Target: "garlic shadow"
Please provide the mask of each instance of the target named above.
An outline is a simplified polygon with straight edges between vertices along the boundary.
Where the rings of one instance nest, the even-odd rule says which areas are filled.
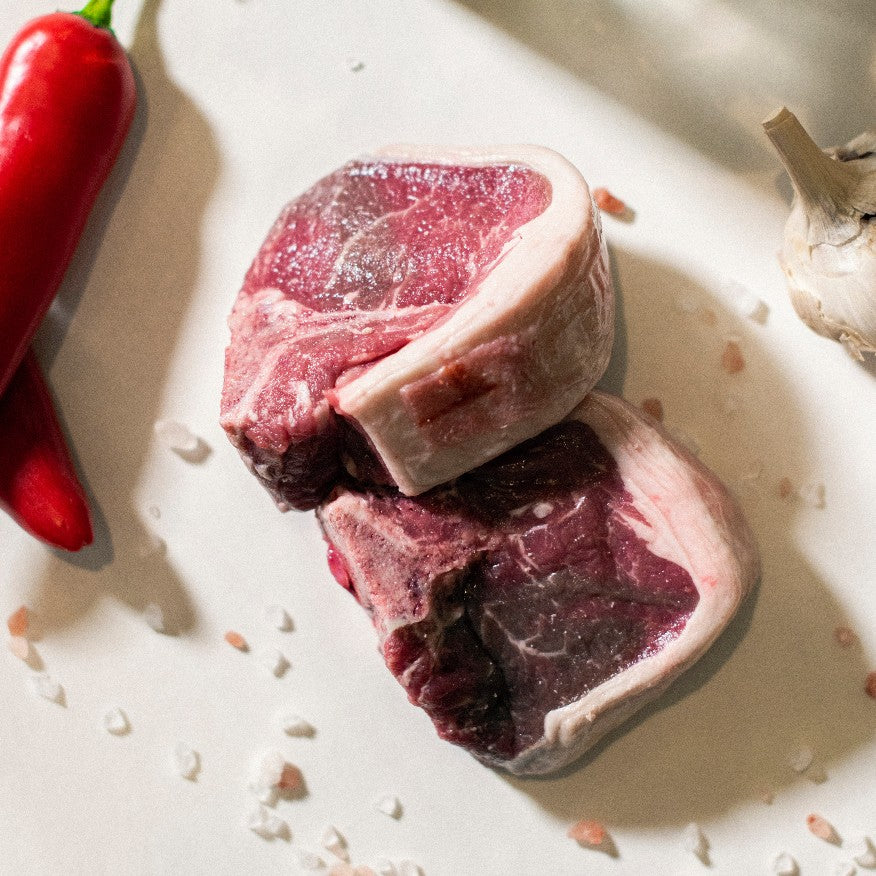
[[[791,0],[745,0],[689,5],[619,3],[615,0],[574,3],[563,0],[453,0],[489,23],[661,129],[722,165],[737,170],[764,170],[776,166],[760,127],[761,117],[783,103],[806,110],[817,140],[825,145],[844,143],[865,128],[870,120],[862,116],[863,108],[876,104],[876,83],[870,69],[876,25],[869,0],[809,9],[805,16]]]
[[[95,543],[78,555],[55,554],[45,571],[36,605],[48,628],[67,626],[89,612],[97,601],[108,594],[140,611],[149,603],[160,604],[179,633],[196,625],[196,613],[184,583],[163,554],[141,563],[136,547],[149,533],[139,517],[138,481],[153,448],[153,424],[161,404],[180,329],[197,287],[201,256],[200,227],[220,174],[221,156],[207,118],[167,73],[159,38],[159,18],[163,0],[144,0],[129,51],[138,87],[138,105],[130,136],[99,200],[55,304],[38,336],[38,352],[57,378],[62,361],[74,362],[76,374],[68,377],[62,402],[74,446],[81,445],[79,468],[95,513]],[[71,331],[70,320],[75,311],[78,330]],[[66,344],[64,357],[57,356],[62,340]]]
[[[760,805],[759,794],[770,790],[778,795],[796,783],[810,781],[790,768],[789,758],[799,745],[811,746],[829,778],[832,765],[875,737],[871,703],[862,691],[868,668],[860,648],[841,648],[833,637],[836,626],[850,624],[840,603],[805,558],[792,533],[795,517],[804,512],[830,515],[831,503],[821,511],[779,497],[775,486],[780,477],[805,471],[809,453],[803,417],[774,356],[767,349],[766,330],[732,313],[707,290],[673,268],[621,248],[612,249],[625,304],[629,358],[640,365],[624,382],[625,397],[636,403],[649,396],[661,398],[666,412],[665,425],[695,438],[702,447],[701,458],[738,494],[761,549],[763,572],[760,584],[713,647],[659,699],[647,706],[564,771],[542,779],[505,779],[558,818],[572,822],[583,816],[603,818],[614,828],[676,826],[716,817],[744,804]],[[748,362],[744,373],[731,377],[720,372],[720,353],[727,334],[738,336]],[[736,394],[738,407],[730,413],[721,403],[728,392]],[[763,474],[756,478],[741,478],[762,462]]]

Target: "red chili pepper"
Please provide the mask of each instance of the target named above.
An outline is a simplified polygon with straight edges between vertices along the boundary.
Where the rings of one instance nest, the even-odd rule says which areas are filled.
[[[32,352],[28,352],[0,401],[0,504],[24,529],[51,544],[74,552],[91,543],[93,536],[87,501],[72,464],[42,373]]]
[[[136,98],[135,79],[126,55],[109,28],[112,0],[90,0],[80,13],[52,13],[31,21],[15,36],[0,61],[0,394],[7,386],[58,289],[95,200],[123,144],[134,113]]]

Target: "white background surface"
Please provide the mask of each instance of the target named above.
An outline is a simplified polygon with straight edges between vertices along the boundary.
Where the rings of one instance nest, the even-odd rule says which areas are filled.
[[[32,611],[39,659],[66,690],[65,708],[34,698],[27,682],[31,671],[9,654],[0,657],[0,873],[218,874],[295,872],[293,847],[315,847],[329,822],[348,838],[354,863],[411,856],[432,876],[697,873],[704,867],[681,847],[682,828],[697,820],[709,840],[714,874],[766,873],[778,851],[793,853],[805,874],[826,874],[848,854],[807,834],[804,816],[821,812],[845,838],[876,833],[876,703],[862,693],[866,672],[876,667],[876,452],[876,375],[794,318],[775,259],[790,191],[758,125],[782,102],[795,110],[823,146],[844,141],[875,122],[876,40],[872,2],[560,0],[142,0],[118,0],[114,23],[139,72],[141,106],[129,141],[37,343],[96,511],[96,543],[77,557],[53,553],[0,518],[0,616],[26,603]],[[715,647],[670,693],[564,774],[544,780],[508,779],[440,740],[383,667],[368,619],[329,576],[313,515],[277,513],[216,426],[227,313],[249,262],[283,203],[350,157],[393,141],[468,143],[531,141],[554,147],[635,209],[632,224],[605,218],[619,299],[618,338],[605,386],[631,398],[661,397],[668,425],[696,438],[706,462],[738,491],[764,551],[763,585]],[[250,762],[273,746],[302,768],[309,794],[277,807],[294,834],[292,843],[263,841],[243,827]],[[156,445],[151,425],[160,416],[185,421],[212,449],[198,466]],[[618,848],[617,858],[579,848],[564,832],[582,816],[604,820]],[[765,327],[743,319],[733,309],[733,282],[756,291],[771,307]],[[0,7],[0,41],[5,44],[25,19],[56,8],[41,0]],[[819,785],[792,772],[787,759],[801,741],[811,745],[828,778]],[[175,776],[170,753],[180,739],[200,751],[203,767],[195,783]],[[825,483],[826,508],[777,498],[776,483]],[[719,371],[720,351],[730,335],[738,336],[748,367],[733,379]],[[289,739],[275,721],[284,710],[300,712],[318,728],[314,739]],[[257,665],[260,648],[281,646],[293,668],[278,681]],[[180,634],[157,636],[141,616],[147,602],[163,604]],[[133,731],[116,739],[99,726],[104,708],[115,704],[127,711]],[[278,633],[262,617],[270,603],[284,604],[296,620],[294,632]],[[405,809],[397,823],[372,809],[373,798],[397,793]],[[240,655],[221,640],[229,627],[246,635],[255,653]],[[841,650],[832,638],[838,623],[856,629],[861,646]],[[166,556],[139,557],[150,532],[167,540]],[[763,478],[746,486],[740,478],[762,462]],[[735,415],[724,412],[728,391],[739,399]],[[776,792],[772,806],[760,801],[761,788]]]

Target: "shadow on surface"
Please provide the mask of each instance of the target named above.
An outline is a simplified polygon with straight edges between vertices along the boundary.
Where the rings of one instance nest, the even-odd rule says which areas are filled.
[[[872,124],[867,108],[876,104],[876,85],[871,70],[876,24],[871,0],[798,4],[787,0],[709,0],[695,4],[634,2],[623,0],[453,0],[643,118],[717,162],[736,170],[760,170],[776,167],[760,128],[761,119],[784,103],[801,112],[816,140],[825,146],[845,142]]]
[[[129,52],[138,83],[138,108],[127,143],[99,199],[56,302],[38,336],[37,349],[42,362],[52,364],[75,310],[96,342],[75,352],[87,379],[73,381],[65,404],[89,430],[88,444],[105,449],[97,475],[113,483],[90,483],[87,466],[79,465],[94,510],[95,543],[75,556],[56,552],[55,559],[89,572],[64,583],[64,593],[52,580],[52,565],[47,569],[38,611],[45,628],[62,627],[89,611],[96,599],[109,593],[141,611],[149,602],[160,605],[175,632],[190,629],[195,623],[194,608],[184,586],[162,551],[149,546],[154,539],[135,506],[137,484],[153,440],[152,426],[159,409],[180,326],[198,281],[200,223],[219,174],[220,156],[211,131],[199,109],[167,75],[158,36],[158,19],[162,0],[145,0]],[[119,349],[124,350],[125,369],[116,367]],[[101,503],[96,494],[120,497]],[[102,348],[113,352],[105,358],[100,355]]]
[[[617,247],[612,253],[627,320],[627,356],[646,365],[635,372],[640,385],[622,387],[633,403],[654,395],[663,401],[668,429],[684,432],[702,446],[702,459],[738,492],[760,546],[764,566],[761,584],[710,651],[664,694],[559,775],[542,779],[506,779],[550,812],[571,823],[583,816],[601,818],[615,827],[681,825],[723,814],[742,804],[757,802],[762,790],[780,792],[795,782],[810,781],[792,771],[788,760],[802,743],[816,751],[816,766],[826,768],[873,738],[872,706],[861,689],[868,670],[860,647],[842,648],[833,640],[836,626],[849,624],[838,601],[805,560],[792,534],[797,513],[828,514],[779,497],[775,487],[780,477],[805,467],[808,453],[802,419],[772,353],[764,348],[758,327],[730,313],[702,287],[673,268]],[[718,367],[722,346],[730,334],[739,337],[748,364],[744,373],[731,378]],[[739,402],[732,414],[721,407],[732,396]],[[762,462],[763,474],[751,478]]]

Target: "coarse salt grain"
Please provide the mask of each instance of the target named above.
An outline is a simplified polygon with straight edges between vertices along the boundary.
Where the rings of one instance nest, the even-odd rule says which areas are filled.
[[[295,714],[283,714],[280,718],[280,725],[282,729],[287,735],[295,737],[313,737],[315,734],[315,728],[307,720],[300,716]]]
[[[664,411],[661,399],[650,397],[643,400],[640,406],[642,410],[658,422],[662,422],[664,418]]]
[[[865,691],[868,696],[876,700],[876,671],[870,671],[866,677],[865,684]]]
[[[567,832],[567,836],[582,845],[593,847],[598,847],[606,840],[606,832],[604,827],[599,821],[582,819],[570,827]]]
[[[280,781],[286,762],[285,756],[280,751],[272,750],[263,753],[256,762],[252,775],[253,784],[262,787],[276,787]]]
[[[147,507],[147,513],[154,519],[160,519],[161,515],[161,511],[159,507],[153,504]]]
[[[166,634],[167,628],[164,612],[161,606],[155,603],[148,603],[145,607],[143,612],[144,618],[149,626],[157,633]]]
[[[844,846],[855,862],[860,866],[866,868],[876,868],[876,850],[868,836],[859,836],[849,840]]]
[[[321,845],[332,854],[343,861],[349,862],[349,853],[346,840],[333,825],[329,825],[325,830],[321,839]]]
[[[51,678],[48,674],[43,673],[33,676],[30,680],[32,688],[35,694],[51,702],[58,704],[62,704],[64,697],[64,690],[60,683]]]
[[[808,483],[801,486],[798,491],[798,495],[803,502],[811,507],[822,509],[826,507],[826,492],[824,483]]]
[[[698,309],[698,304],[697,299],[690,295],[684,295],[676,298],[673,303],[674,308],[679,312],[688,315],[694,314]]]
[[[741,399],[738,394],[731,392],[720,393],[717,399],[717,405],[720,411],[727,416],[732,416],[738,413],[741,406]]]
[[[778,483],[777,487],[777,491],[779,498],[784,499],[792,498],[796,493],[796,491],[791,480],[787,477],[782,477]]]
[[[675,428],[672,433],[676,440],[680,442],[689,452],[695,456],[699,456],[701,451],[701,446],[698,440],[681,429]]]
[[[697,823],[689,823],[683,831],[682,842],[684,849],[706,863],[708,858],[708,842],[701,829]]]
[[[842,647],[846,648],[858,643],[858,637],[854,631],[848,626],[837,626],[834,631],[834,637],[836,642]]]
[[[699,314],[699,319],[704,325],[711,326],[715,326],[717,323],[717,315],[712,308],[703,308]]]
[[[776,876],[797,876],[799,869],[796,860],[787,853],[782,852],[772,861],[772,873]]]
[[[168,449],[180,453],[192,453],[199,448],[199,439],[185,424],[169,419],[165,420],[159,420],[154,423],[154,432],[160,443]]]
[[[623,215],[626,211],[626,204],[620,199],[615,196],[607,189],[603,187],[598,187],[593,189],[593,197],[596,204],[600,211],[614,215]]]
[[[27,635],[29,624],[28,610],[25,606],[21,606],[7,618],[7,625],[10,635],[14,637],[23,637]]]
[[[303,870],[308,871],[320,871],[325,869],[325,862],[320,856],[313,852],[305,849],[298,848],[294,850],[298,867]]]
[[[259,658],[259,662],[265,669],[276,677],[282,677],[290,667],[290,663],[279,649],[270,648],[261,652]]]
[[[11,653],[24,662],[28,662],[31,655],[31,648],[28,639],[22,636],[11,636],[8,640],[8,646]]]
[[[807,779],[815,784],[823,784],[827,779],[827,775],[825,767],[820,763],[813,763],[806,771],[805,775]]]
[[[240,651],[245,652],[249,650],[248,644],[241,634],[232,630],[230,630],[225,633],[224,638],[226,642],[234,648]]]
[[[113,735],[124,735],[128,733],[130,729],[130,724],[126,715],[119,707],[113,707],[104,714],[102,720],[102,725],[107,732]]]
[[[788,755],[788,763],[793,771],[801,774],[807,770],[811,765],[814,759],[814,749],[810,746],[806,744],[800,744]]]
[[[759,798],[763,803],[767,805],[771,805],[774,801],[775,797],[775,793],[772,789],[768,788],[762,788],[758,793]]]
[[[854,863],[846,861],[840,861],[835,864],[833,872],[834,876],[855,876],[857,869]]]
[[[353,58],[349,58],[347,61],[347,65],[350,72],[361,72],[365,67],[364,62],[358,59]]]
[[[173,760],[175,771],[181,777],[190,780],[194,780],[200,769],[200,758],[199,753],[183,742],[178,742],[174,748],[173,755]]]
[[[769,311],[768,305],[763,300],[742,284],[735,281],[731,281],[724,284],[723,292],[731,299],[734,309],[741,315],[759,324],[765,324]]]
[[[409,859],[403,859],[398,864],[397,868],[398,876],[424,876],[424,870],[416,863]]]
[[[815,836],[823,841],[836,844],[838,841],[837,833],[831,824],[821,816],[813,813],[806,816],[806,824],[809,831]]]
[[[374,868],[377,876],[398,876],[398,871],[393,862],[384,858],[382,858],[375,862]]]
[[[248,812],[245,825],[252,831],[266,840],[279,839],[289,839],[291,836],[288,823],[265,806],[260,804]]]
[[[286,792],[295,792],[302,789],[304,783],[303,776],[300,769],[294,765],[286,763],[283,768],[277,784],[278,790]]]
[[[728,340],[722,353],[721,360],[721,365],[723,369],[727,374],[734,375],[739,373],[745,369],[745,360],[738,342],[734,340]]]
[[[328,872],[328,876],[357,876],[357,868],[354,868],[350,863],[340,862],[332,865]]]
[[[374,804],[375,809],[393,819],[399,819],[402,813],[402,807],[398,797],[391,795],[384,795],[377,799]]]
[[[532,514],[538,519],[544,519],[553,511],[554,507],[551,503],[545,502],[539,502],[532,506]]]
[[[292,630],[292,620],[288,612],[282,606],[276,605],[270,605],[265,610],[265,617],[267,622],[273,627],[284,632]]]

